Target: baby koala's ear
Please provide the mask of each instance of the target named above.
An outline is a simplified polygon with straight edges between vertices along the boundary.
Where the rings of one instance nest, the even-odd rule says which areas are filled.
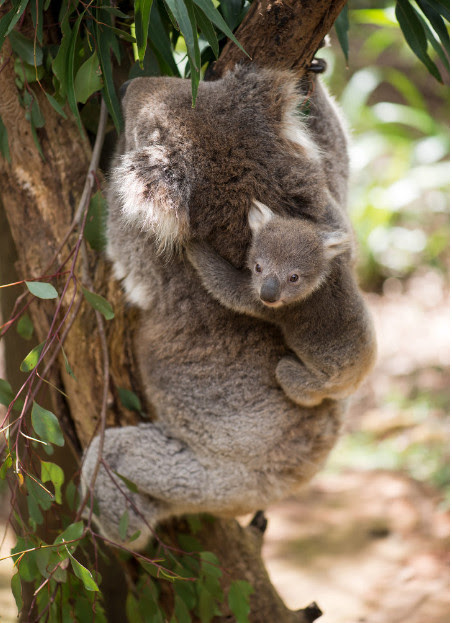
[[[251,230],[255,234],[273,218],[274,214],[269,207],[262,203],[256,200],[253,200],[253,203],[249,211],[248,216],[248,220]]]
[[[349,233],[342,231],[330,231],[328,232],[323,232],[322,236],[324,244],[324,250],[326,259],[331,259],[351,249],[351,239]]]

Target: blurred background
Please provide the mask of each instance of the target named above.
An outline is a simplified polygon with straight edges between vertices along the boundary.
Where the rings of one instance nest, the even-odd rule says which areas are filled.
[[[333,31],[331,46],[318,53],[328,61],[327,83],[344,110],[351,132],[352,179],[350,185],[350,209],[359,245],[358,273],[376,324],[380,355],[374,372],[351,400],[343,436],[321,473],[299,495],[268,510],[269,525],[264,542],[264,556],[274,584],[289,606],[300,609],[315,599],[324,612],[322,623],[444,623],[449,620],[448,558],[449,516],[449,128],[449,79],[443,72],[444,85],[439,84],[409,50],[391,9],[350,9],[350,48],[348,66]],[[16,620],[16,608],[10,591],[11,563],[4,560],[0,565],[0,623]],[[12,541],[7,534],[2,544],[0,556],[7,556]],[[7,521],[7,503],[0,504],[1,520]]]

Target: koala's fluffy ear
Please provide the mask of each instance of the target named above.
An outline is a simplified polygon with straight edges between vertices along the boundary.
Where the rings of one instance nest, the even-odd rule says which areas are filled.
[[[251,229],[254,234],[257,234],[261,228],[265,225],[273,218],[274,218],[274,214],[269,207],[262,203],[256,200],[254,200],[248,214],[248,221]]]
[[[324,250],[326,259],[332,259],[337,256],[350,250],[352,246],[350,236],[347,232],[341,231],[337,231],[335,232],[324,232],[322,235],[324,246]]]

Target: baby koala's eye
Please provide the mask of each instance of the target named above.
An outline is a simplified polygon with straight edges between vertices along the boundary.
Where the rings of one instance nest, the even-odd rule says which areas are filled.
[[[256,264],[255,267],[255,271],[259,273],[262,272],[262,268],[260,264]]]
[[[293,283],[297,282],[299,279],[299,275],[297,274],[293,274],[289,277],[289,281]]]

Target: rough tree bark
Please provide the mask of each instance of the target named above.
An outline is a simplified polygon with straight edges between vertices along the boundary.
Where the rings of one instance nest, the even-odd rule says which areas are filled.
[[[13,62],[7,62],[0,73],[0,115],[8,132],[11,164],[0,158],[0,178],[1,198],[18,253],[20,278],[30,279],[53,273],[74,245],[76,234],[72,233],[60,250],[60,245],[70,228],[88,170],[91,151],[89,143],[79,132],[73,119],[64,120],[57,115],[39,89],[34,89],[46,122],[45,126],[37,130],[44,157],[38,153],[23,109],[18,102]],[[236,34],[254,61],[262,65],[295,69],[302,74],[345,4],[345,0],[255,0],[245,20]],[[58,397],[55,407],[76,452],[80,454],[95,432],[101,409],[102,355],[95,317],[90,307],[82,301],[78,315],[65,341],[64,348],[77,376],[77,382],[64,372],[64,361],[57,360],[54,373],[55,380],[62,385],[69,398],[64,402]],[[292,612],[287,609],[271,585],[260,556],[262,536],[255,528],[241,528],[237,522],[217,520],[197,535],[207,550],[216,552],[226,572],[225,584],[236,578],[249,580],[255,590],[251,600],[251,622],[309,622],[315,618],[311,611]],[[110,363],[110,389],[107,414],[107,426],[135,423],[138,416],[123,408],[116,392],[117,387],[128,387],[142,396],[134,363],[133,336],[137,313],[124,305],[120,288],[110,275],[110,267],[91,251],[88,260],[93,290],[107,298],[114,306],[115,318],[106,324]],[[41,301],[32,303],[30,310],[39,342],[46,339],[55,306]],[[247,58],[229,42],[211,72],[211,78],[219,77],[237,62]],[[178,522],[170,522],[161,529],[162,540],[173,540]],[[215,621],[232,621],[227,611]],[[10,53],[6,43],[1,53],[4,61]],[[82,269],[77,267],[78,276],[83,283]]]

